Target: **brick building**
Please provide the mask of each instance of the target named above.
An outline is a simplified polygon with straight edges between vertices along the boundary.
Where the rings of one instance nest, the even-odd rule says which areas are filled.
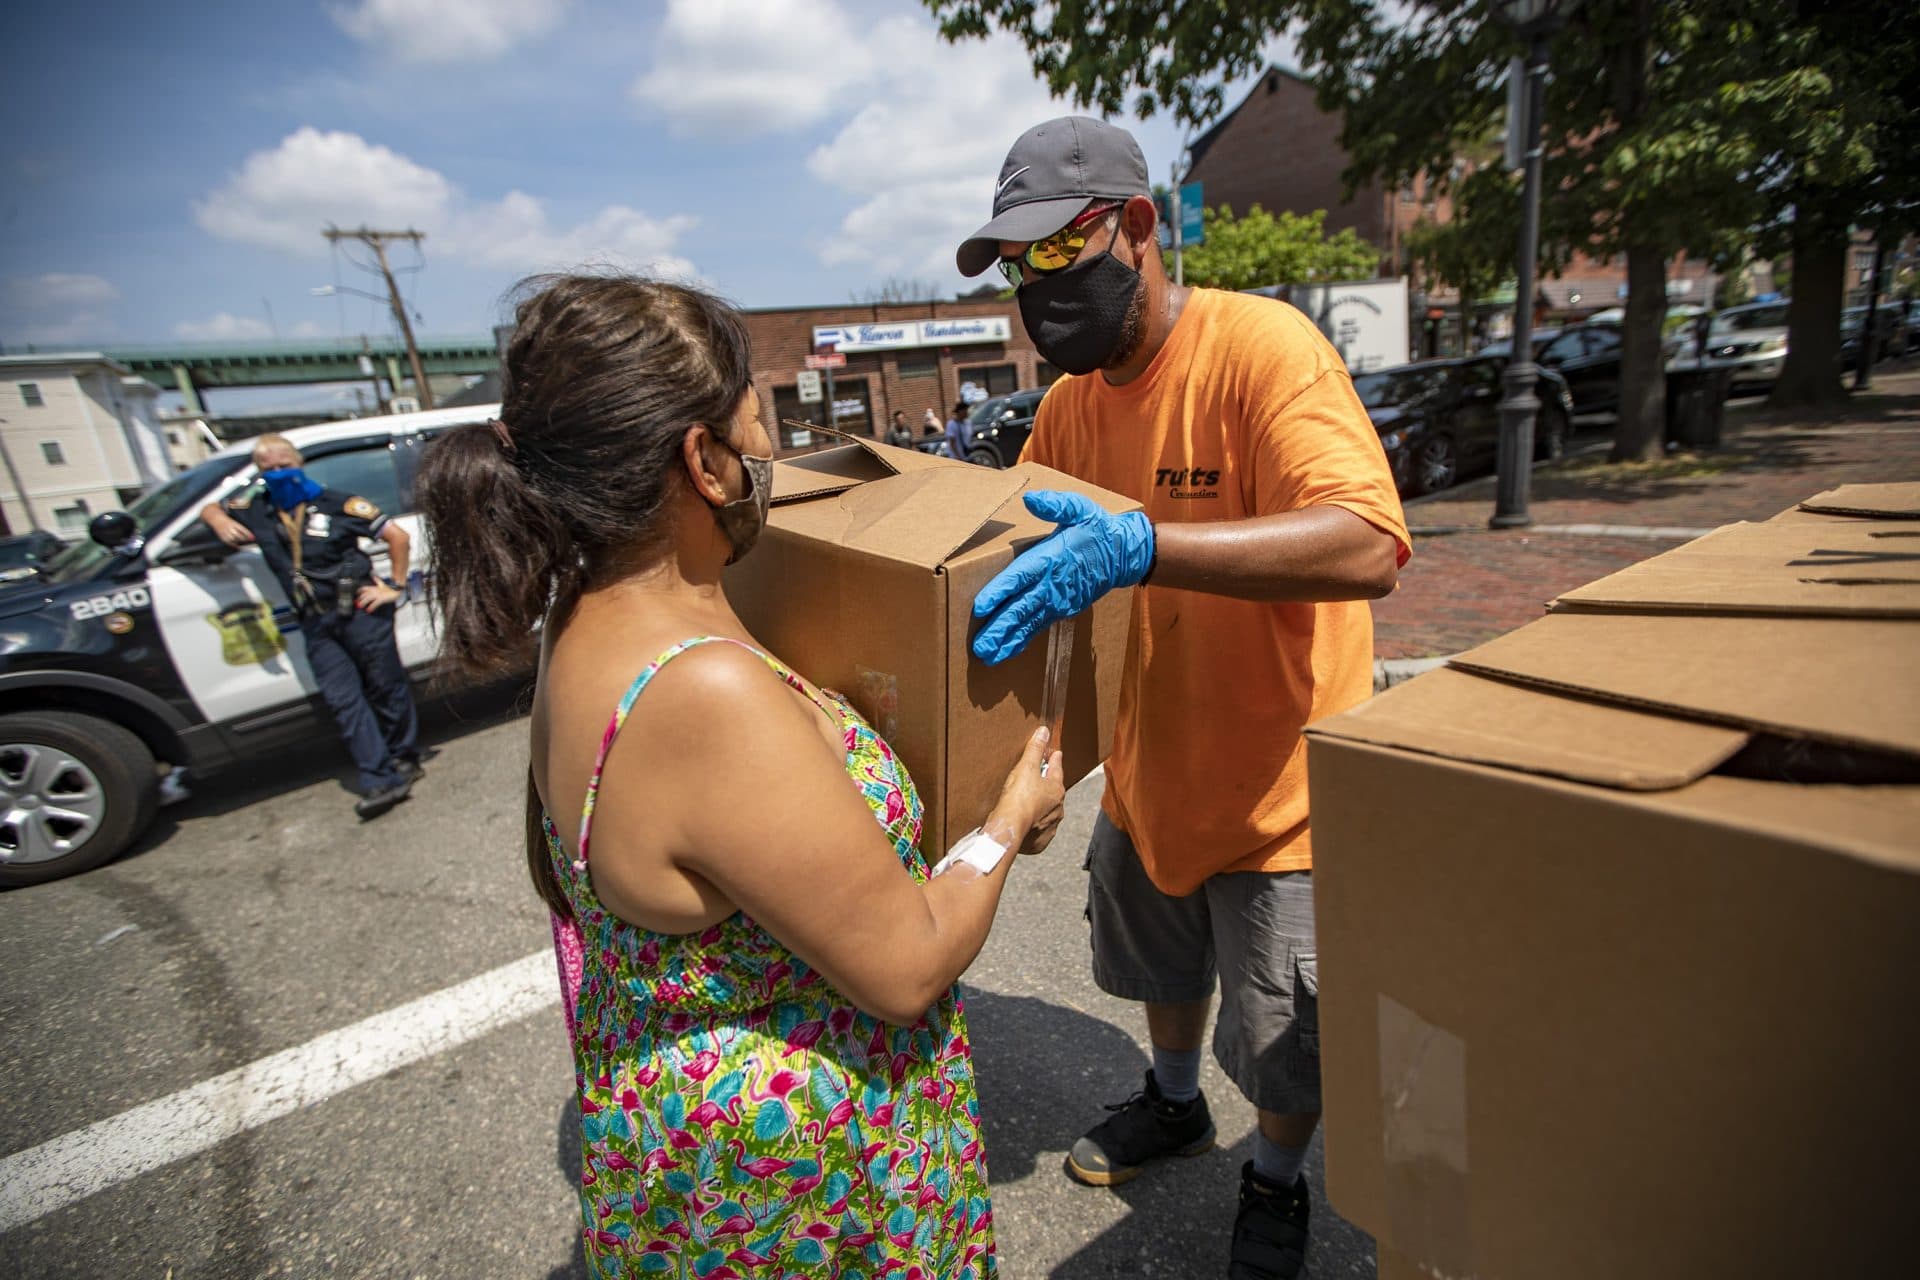
[[[835,350],[846,358],[845,366],[831,370],[838,429],[879,438],[895,410],[903,411],[918,436],[926,410],[932,409],[943,422],[954,403],[1049,384],[1058,373],[1039,358],[1024,329],[1015,300],[988,299],[870,305],[855,304],[783,309],[749,309],[744,313],[752,340],[755,382],[762,399],[764,421],[784,454],[818,447],[821,437],[779,425],[786,419],[828,425],[825,398],[811,403],[800,400],[800,387],[808,356],[818,350]]]
[[[1403,191],[1386,191],[1375,181],[1359,187],[1351,200],[1343,199],[1342,171],[1350,161],[1340,142],[1341,119],[1317,106],[1313,83],[1293,72],[1271,67],[1241,102],[1189,145],[1189,168],[1183,180],[1202,182],[1208,207],[1229,206],[1241,216],[1256,203],[1271,212],[1307,213],[1325,209],[1329,233],[1349,228],[1382,252],[1382,275],[1404,274],[1400,248],[1406,231],[1423,216],[1449,217],[1450,205],[1419,180]]]

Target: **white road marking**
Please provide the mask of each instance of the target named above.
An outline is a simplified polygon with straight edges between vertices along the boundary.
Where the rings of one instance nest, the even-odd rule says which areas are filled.
[[[225,1140],[544,1009],[558,1011],[559,989],[553,952],[545,949],[489,972],[33,1147],[0,1159],[0,1233],[16,1228],[137,1176],[206,1151]]]

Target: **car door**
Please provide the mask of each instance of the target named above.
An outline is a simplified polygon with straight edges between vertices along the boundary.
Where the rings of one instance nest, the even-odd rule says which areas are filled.
[[[1592,411],[1584,398],[1590,391],[1583,389],[1583,369],[1585,353],[1585,346],[1581,330],[1566,330],[1549,342],[1539,355],[1539,363],[1558,372],[1567,381],[1575,402],[1575,411],[1581,413]]]
[[[1501,373],[1502,362],[1491,359],[1474,359],[1463,362],[1457,369],[1458,397],[1453,415],[1455,443],[1462,475],[1489,464],[1497,455],[1499,427],[1499,403],[1502,397]]]
[[[303,464],[308,475],[325,487],[367,499],[410,535],[409,578],[428,565],[428,551],[421,520],[410,499],[410,486],[403,483],[411,474],[412,437],[388,437],[310,451]],[[395,638],[403,663],[411,669],[429,661],[437,655],[438,645],[429,607],[418,589],[394,607]],[[376,574],[385,579],[392,576],[391,556],[384,539],[374,539],[366,545]]]
[[[1582,330],[1584,352],[1580,372],[1585,385],[1584,394],[1578,387],[1574,391],[1577,406],[1583,402],[1596,410],[1616,410],[1620,401],[1621,339],[1619,331],[1611,327],[1603,326]]]

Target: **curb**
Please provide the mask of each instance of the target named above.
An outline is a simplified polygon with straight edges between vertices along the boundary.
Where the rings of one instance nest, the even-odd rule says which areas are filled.
[[[1378,693],[1447,664],[1454,654],[1421,658],[1401,659],[1377,659],[1374,665],[1374,692]]]

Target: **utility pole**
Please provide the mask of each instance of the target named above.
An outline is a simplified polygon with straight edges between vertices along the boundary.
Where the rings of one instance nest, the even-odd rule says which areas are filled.
[[[331,226],[322,233],[329,241],[356,240],[368,245],[374,252],[387,287],[389,302],[405,343],[421,409],[432,409],[434,405],[431,389],[426,378],[404,302],[387,261],[386,244],[403,241],[419,245],[425,234],[411,229],[404,231],[380,231],[363,227],[345,231]]]
[[[6,447],[4,435],[4,427],[8,420],[0,418],[0,460],[4,460],[5,470],[11,479],[22,508],[27,519],[30,530],[37,530],[41,527],[25,487],[14,465],[10,452]]]
[[[1168,204],[1170,212],[1172,246],[1174,258],[1175,282],[1177,286],[1184,285],[1182,229],[1183,220],[1181,197],[1179,161],[1177,157],[1170,167],[1170,190]]]

